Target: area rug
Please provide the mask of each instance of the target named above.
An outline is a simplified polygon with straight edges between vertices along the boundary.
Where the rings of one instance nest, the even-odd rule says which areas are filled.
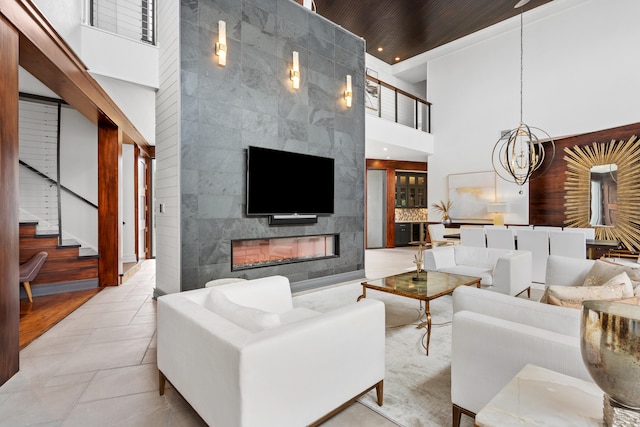
[[[428,356],[425,355],[426,328],[418,328],[419,324],[425,320],[420,314],[420,301],[373,290],[367,290],[367,298],[377,299],[385,302],[386,320],[386,372],[384,384],[384,404],[380,408],[375,402],[375,392],[370,392],[359,399],[361,403],[401,426],[408,427],[451,426],[450,369],[452,299],[450,295],[444,296],[430,302],[432,321],[432,330]],[[355,303],[357,298],[362,292],[361,282],[356,282],[294,296],[294,306],[311,308],[318,311],[325,312],[347,304]],[[463,416],[461,426],[472,426],[474,422],[468,417]]]

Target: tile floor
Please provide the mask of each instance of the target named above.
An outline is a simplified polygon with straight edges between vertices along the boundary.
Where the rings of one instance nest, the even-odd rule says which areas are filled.
[[[79,426],[201,426],[205,425],[179,394],[169,387],[163,397],[159,396],[157,386],[155,326],[155,302],[152,298],[155,281],[155,260],[147,260],[136,274],[122,285],[105,289],[20,352],[20,371],[0,388],[0,426]],[[365,260],[367,277],[379,277],[411,269],[415,248],[366,250]],[[356,403],[324,423],[323,427],[369,426],[374,427],[392,427],[397,425],[362,405]]]

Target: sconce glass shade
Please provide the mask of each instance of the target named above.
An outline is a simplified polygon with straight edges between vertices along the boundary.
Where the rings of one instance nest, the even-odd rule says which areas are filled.
[[[344,96],[345,96],[346,105],[349,109],[352,105],[352,76],[347,74],[346,79],[346,88]]]
[[[215,52],[218,57],[218,64],[222,66],[226,66],[226,55],[227,51],[226,36],[226,25],[225,21],[220,20],[218,23],[219,29],[219,36],[218,41],[215,45]]]
[[[294,89],[299,89],[300,80],[299,59],[299,54],[297,51],[293,51],[293,67],[290,73],[290,77],[293,83],[293,85],[292,83]]]

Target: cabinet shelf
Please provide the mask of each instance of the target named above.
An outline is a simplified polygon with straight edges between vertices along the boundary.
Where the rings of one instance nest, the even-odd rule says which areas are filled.
[[[427,208],[427,173],[411,172],[397,172],[395,179],[396,194],[395,195],[395,208]]]

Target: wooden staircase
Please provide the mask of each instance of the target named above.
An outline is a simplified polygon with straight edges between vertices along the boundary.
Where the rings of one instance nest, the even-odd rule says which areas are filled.
[[[37,222],[21,222],[19,230],[19,259],[21,264],[25,262],[35,254],[41,251],[46,251],[48,256],[38,275],[31,283],[33,295],[35,296],[95,288],[99,287],[98,274],[98,267],[99,255],[93,251],[84,249],[75,241],[64,241],[60,246],[57,234],[37,234]]]

